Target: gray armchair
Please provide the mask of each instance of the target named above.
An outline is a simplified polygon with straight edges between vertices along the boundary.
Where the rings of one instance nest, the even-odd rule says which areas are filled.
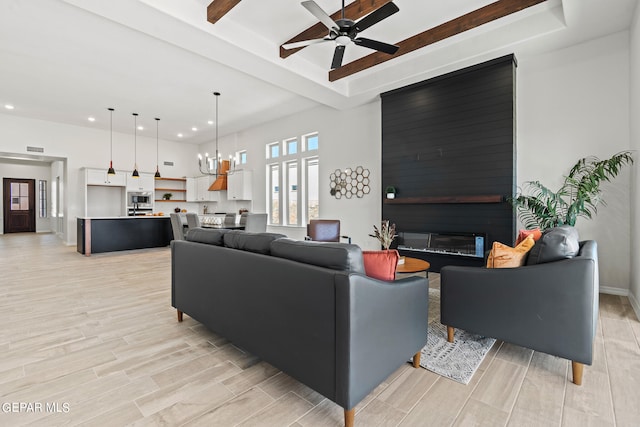
[[[578,256],[568,259],[514,268],[491,269],[472,267],[446,266],[441,269],[441,323],[448,326],[448,339],[453,342],[454,328],[460,328],[473,333],[491,337],[545,353],[561,357],[572,361],[573,383],[581,385],[584,364],[592,365],[593,344],[598,318],[599,290],[597,245],[595,241],[580,242]]]

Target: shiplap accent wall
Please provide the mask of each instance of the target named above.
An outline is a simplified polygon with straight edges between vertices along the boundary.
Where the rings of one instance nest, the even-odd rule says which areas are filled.
[[[486,249],[496,240],[509,244],[513,243],[515,231],[515,213],[508,202],[467,203],[463,198],[469,196],[512,196],[515,190],[515,85],[516,63],[514,56],[509,55],[406,87],[382,94],[382,187],[393,185],[398,192],[394,201],[383,200],[383,218],[395,223],[398,231],[448,233],[486,233]],[[439,271],[440,266],[449,264],[468,265],[481,265],[483,261],[451,256],[430,254],[423,257],[432,263],[432,270]],[[462,203],[446,203],[434,202],[435,198],[462,198]]]

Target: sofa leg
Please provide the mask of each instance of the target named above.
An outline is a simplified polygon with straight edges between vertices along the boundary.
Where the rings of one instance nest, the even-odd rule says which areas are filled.
[[[413,366],[414,368],[418,368],[420,366],[421,352],[417,352],[413,357]]]
[[[584,364],[578,362],[572,361],[572,365],[573,383],[579,386],[580,385],[582,384],[582,380],[584,367]]]
[[[177,310],[177,316],[178,322],[182,322],[183,320],[183,312],[179,310]]]
[[[447,326],[447,340],[449,343],[453,343],[454,341],[454,335],[455,329],[452,327],[451,326]]]
[[[344,409],[344,415],[345,427],[353,427],[354,425],[355,408],[353,408],[348,410]]]

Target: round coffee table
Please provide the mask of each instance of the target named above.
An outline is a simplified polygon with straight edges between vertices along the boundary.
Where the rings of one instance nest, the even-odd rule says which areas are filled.
[[[426,272],[430,267],[430,263],[426,261],[420,259],[408,257],[404,257],[405,260],[404,263],[398,265],[396,269],[396,273],[411,273]]]

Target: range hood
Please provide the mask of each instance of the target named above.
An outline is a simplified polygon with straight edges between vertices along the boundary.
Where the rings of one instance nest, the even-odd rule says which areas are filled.
[[[219,174],[216,180],[212,183],[208,189],[210,191],[218,191],[227,190],[227,174],[229,170],[230,166],[229,160],[222,160],[220,163],[220,169]]]

